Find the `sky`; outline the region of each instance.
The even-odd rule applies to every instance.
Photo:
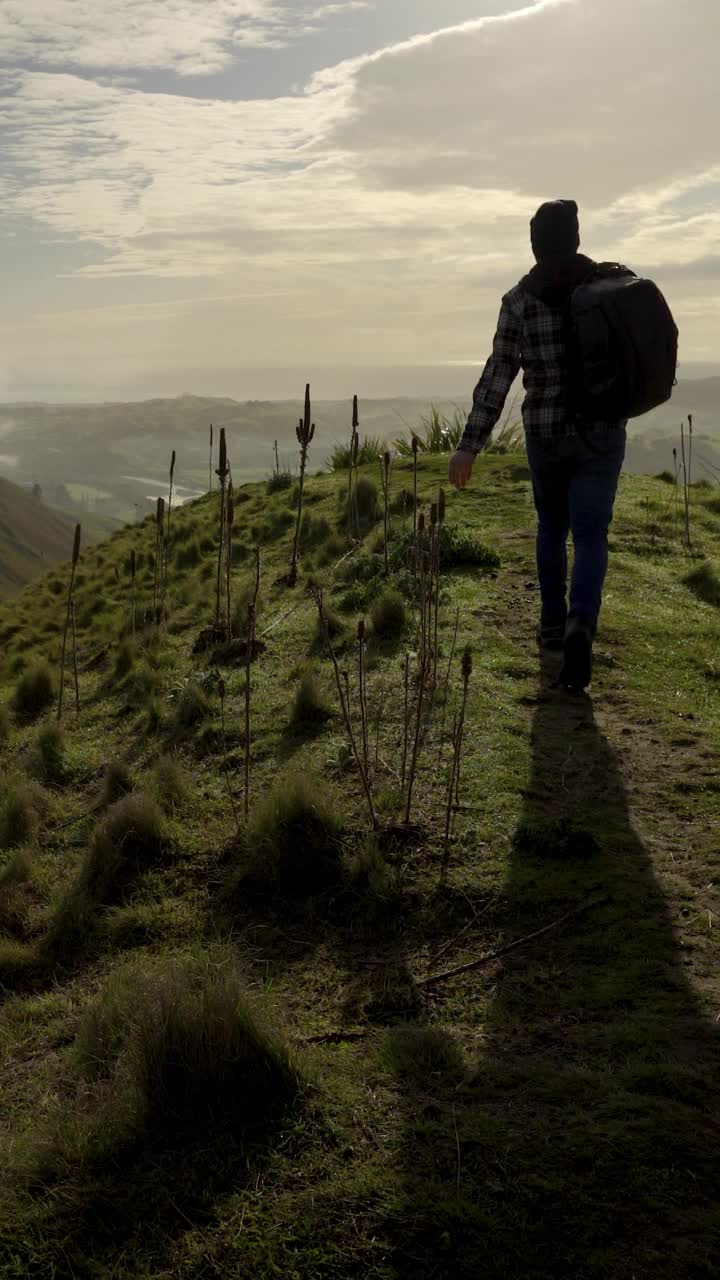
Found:
[[[376,395],[472,389],[471,369],[481,368],[490,348],[500,297],[531,265],[527,224],[544,198],[574,197],[581,205],[583,249],[595,258],[619,260],[658,280],[681,327],[681,369],[720,368],[720,153],[717,75],[720,3],[708,0],[0,0],[0,399],[99,400],[193,393],[269,399],[300,394],[308,378],[319,396]]]

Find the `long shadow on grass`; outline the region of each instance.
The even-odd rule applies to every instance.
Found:
[[[590,698],[573,698],[552,688],[546,670],[541,681],[532,727],[531,774],[505,884],[506,908],[500,948],[589,903],[606,900],[491,965],[436,987],[437,1015],[452,1026],[454,1010],[465,1027],[466,1042],[482,1037],[481,1057],[468,1063],[468,1078],[459,1091],[447,1066],[417,1082],[400,1078],[405,1118],[403,1160],[406,1199],[394,1227],[396,1274],[413,1280],[488,1277],[518,1280],[638,1280],[713,1275],[720,1243],[720,1165],[716,1153],[720,1108],[717,1035],[699,1006],[684,970],[685,960],[647,849],[636,831],[619,760],[598,726]]]

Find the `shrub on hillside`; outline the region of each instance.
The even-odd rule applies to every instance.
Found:
[[[26,670],[21,676],[16,685],[13,702],[14,709],[17,717],[22,720],[31,720],[36,718],[49,708],[54,702],[56,694],[56,686],[51,670],[46,662],[41,662]]]
[[[40,729],[38,733],[33,764],[36,775],[44,782],[50,784],[61,784],[66,774],[65,735],[62,726],[55,721],[48,721]]]
[[[104,807],[109,807],[130,793],[133,789],[133,781],[127,763],[117,760],[109,763],[106,768],[103,777],[101,801]]]
[[[111,1080],[109,1127],[114,1140],[139,1139],[143,1134],[177,1142],[180,1134],[258,1130],[280,1109],[288,1105],[300,1091],[300,1076],[286,1048],[269,1032],[229,960],[220,967],[203,958],[190,956],[156,963],[152,967],[133,965],[114,977],[81,1022],[76,1045],[77,1063],[89,1080]]]
[[[351,512],[354,519],[356,515],[362,530],[366,530],[374,524],[378,517],[378,488],[367,476],[360,476],[357,483],[353,489],[351,504]]]
[[[326,787],[305,774],[295,773],[280,779],[254,810],[241,842],[239,868],[235,873],[230,888],[247,886],[290,896],[308,896],[336,883],[340,875],[342,862],[341,822],[332,804]]]
[[[308,669],[302,675],[292,706],[290,720],[291,727],[300,730],[315,728],[325,723],[332,715],[321,695],[316,676],[312,670]]]
[[[287,490],[291,488],[293,482],[293,478],[291,473],[287,471],[282,471],[278,472],[274,472],[268,479],[266,483],[266,488],[268,495]]]
[[[178,760],[168,755],[160,757],[153,766],[152,773],[152,790],[162,810],[168,813],[180,807],[187,797],[190,786],[190,780],[185,770]]]
[[[201,562],[202,554],[200,546],[197,540],[187,542],[176,548],[174,557],[175,565],[178,570],[185,570],[195,567]]]
[[[399,636],[406,627],[406,615],[405,606],[402,598],[396,591],[388,590],[373,601],[370,611],[373,632],[379,639],[387,639]]]
[[[115,658],[114,671],[115,677],[119,679],[124,679],[134,667],[137,656],[137,646],[134,640],[130,638],[124,638],[119,643]]]
[[[197,681],[191,680],[184,685],[176,701],[175,712],[175,723],[181,730],[189,730],[202,723],[211,716],[213,708],[209,697],[205,690]]]
[[[131,793],[111,806],[94,831],[81,868],[76,890],[97,905],[108,905],[117,900],[138,875],[157,863],[165,847],[164,825],[161,813],[154,800],[142,793]]]
[[[32,844],[36,838],[40,820],[39,799],[39,789],[27,783],[18,783],[7,788],[0,810],[0,848],[11,848],[24,845]]]
[[[709,562],[705,562],[698,568],[684,578],[683,582],[696,597],[704,603],[720,608],[720,578],[714,568]]]

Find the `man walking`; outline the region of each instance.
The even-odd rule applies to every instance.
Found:
[[[475,456],[485,447],[500,416],[510,388],[522,366],[526,393],[523,416],[537,517],[537,563],[542,605],[537,638],[542,646],[565,651],[560,684],[575,691],[588,687],[592,676],[592,651],[608,563],[608,532],[625,453],[627,419],[603,415],[589,421],[577,413],[576,374],[570,358],[570,302],[575,289],[588,278],[595,264],[581,253],[577,204],[573,201],[559,200],[543,204],[531,221],[531,243],[538,265],[504,297],[492,354],[475,391],[466,430],[449,467],[449,481],[460,490],[470,481]],[[567,600],[567,538],[572,531],[576,556]]]

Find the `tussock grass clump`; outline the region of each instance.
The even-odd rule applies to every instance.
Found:
[[[269,495],[290,489],[293,483],[293,475],[288,471],[280,471],[274,473],[267,479],[266,486],[266,490]]]
[[[40,823],[40,789],[24,782],[8,786],[0,811],[0,848],[12,848],[34,843]]]
[[[374,482],[365,476],[360,476],[354,488],[350,504],[351,510],[345,513],[343,518],[346,523],[349,515],[359,524],[361,532],[365,532],[375,524],[378,518],[378,489]]]
[[[102,786],[101,802],[105,807],[109,807],[130,793],[133,789],[133,781],[128,767],[124,761],[116,760],[109,763],[105,770]]]
[[[0,891],[19,885],[28,883],[32,878],[34,871],[34,865],[32,856],[29,850],[22,848],[17,848],[0,869]]]
[[[450,1032],[440,1027],[425,1027],[409,1025],[401,1025],[388,1032],[381,1049],[381,1055],[386,1064],[398,1076],[424,1083],[431,1079],[461,1079],[464,1073],[464,1065],[462,1055]]]
[[[144,793],[133,793],[116,802],[108,811],[94,831],[77,879],[58,904],[42,947],[43,962],[51,965],[68,961],[89,941],[95,930],[97,909],[120,902],[140,874],[159,862],[166,846],[162,815],[156,803]]]
[[[709,562],[705,562],[698,568],[684,578],[683,583],[700,601],[715,607],[720,607],[720,577],[714,568]]]
[[[293,701],[290,718],[290,727],[301,731],[315,728],[327,722],[332,715],[321,694],[316,675],[312,670],[308,669],[303,673]]]
[[[253,812],[240,844],[240,862],[230,889],[247,887],[295,896],[307,896],[333,885],[339,880],[342,865],[341,820],[333,806],[326,786],[306,774],[294,773],[280,779]]]
[[[405,628],[407,622],[405,606],[402,598],[397,592],[388,590],[372,602],[370,613],[373,631],[375,635],[381,639],[386,639],[399,636]]]
[[[48,721],[39,729],[33,761],[33,768],[36,775],[42,782],[52,785],[63,783],[67,773],[65,735],[61,725],[54,721]]]
[[[91,1081],[109,1080],[109,1099],[106,1119],[114,1143],[148,1137],[176,1141],[193,1133],[261,1131],[273,1116],[294,1100],[301,1087],[300,1075],[287,1049],[268,1028],[256,1004],[251,1001],[230,961],[218,967],[206,958],[189,956],[162,961],[152,966],[134,964],[114,976],[80,1026],[76,1047],[78,1069]]]
[[[137,877],[160,860],[165,847],[165,835],[162,815],[158,806],[152,798],[142,793],[133,793],[114,803],[94,831],[76,883],[68,896],[88,906],[106,906],[120,900]]]
[[[151,778],[152,792],[161,808],[165,813],[169,813],[179,808],[187,798],[190,786],[189,776],[177,759],[170,755],[165,755],[158,758],[153,766]]]
[[[520,823],[513,837],[513,847],[515,851],[532,857],[576,860],[583,857],[590,857],[598,853],[600,847],[596,838],[590,831],[567,817],[545,819],[525,820]]]
[[[212,715],[213,709],[210,699],[204,689],[195,681],[189,681],[183,688],[177,700],[175,710],[175,722],[178,728],[185,730],[191,729],[202,723]]]
[[[160,691],[162,681],[159,672],[145,660],[132,668],[124,683],[124,693],[129,707],[139,710],[145,708]]]
[[[54,704],[56,696],[56,686],[51,670],[46,662],[40,662],[24,672],[17,683],[14,694],[13,705],[16,716],[19,720],[29,721],[35,719]]]
[[[199,566],[202,559],[202,551],[199,543],[196,539],[185,543],[176,548],[174,558],[175,565],[178,570],[185,570]]]
[[[129,638],[124,638],[119,645],[116,654],[114,666],[114,674],[116,678],[123,679],[127,677],[134,667],[137,657],[137,647],[134,641]]]

